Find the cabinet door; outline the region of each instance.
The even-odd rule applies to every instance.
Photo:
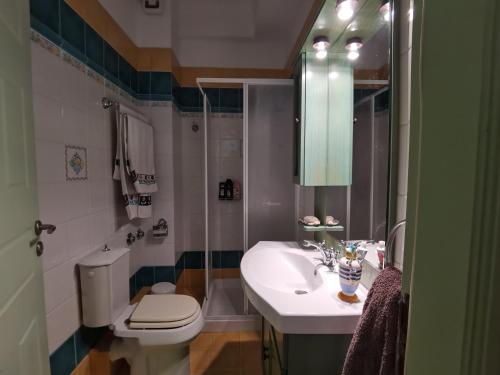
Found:
[[[293,80],[294,78],[294,118],[293,122],[294,136],[294,178],[296,183],[301,183],[301,172],[303,169],[303,157],[302,144],[303,146],[302,138],[303,134],[302,129],[303,122],[302,111],[304,97],[303,93],[304,87],[303,82],[305,65],[304,61],[305,55],[301,54],[298,59],[294,69]]]
[[[296,106],[301,108],[295,110],[296,118],[300,118],[300,127],[296,127],[296,142],[300,141],[300,145],[296,144],[296,168],[298,172],[297,182],[305,186],[346,186],[351,184],[352,166],[353,88],[353,72],[351,64],[343,58],[333,57],[321,60],[316,58],[314,54],[303,53],[295,69],[296,99]]]
[[[341,186],[351,185],[352,181],[352,159],[353,137],[353,95],[354,91],[353,70],[351,63],[344,59],[331,59],[329,62],[328,85],[328,116],[326,168],[326,185],[333,186],[343,185]]]
[[[305,59],[305,78],[303,81],[305,88],[305,99],[303,103],[302,114],[304,123],[302,127],[304,133],[303,138],[303,169],[302,173],[303,177],[302,184],[312,186],[323,186],[327,185],[327,176],[328,117],[328,64],[327,60],[319,60],[315,58],[314,54],[307,53]]]

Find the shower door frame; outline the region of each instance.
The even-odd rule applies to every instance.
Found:
[[[242,192],[243,198],[243,251],[245,254],[248,250],[248,124],[248,90],[250,86],[293,86],[294,82],[293,79],[255,79],[233,78],[197,78],[196,80],[198,87],[202,94],[204,99],[205,139],[204,143],[205,147],[204,154],[205,162],[204,164],[205,192],[205,287],[206,299],[209,299],[210,288],[209,281],[209,271],[208,269],[209,255],[208,206],[208,143],[207,136],[208,132],[207,125],[207,108],[205,101],[209,102],[208,98],[203,89],[202,84],[241,84],[243,87],[243,180]],[[248,300],[245,295],[244,302],[244,314],[248,315]]]

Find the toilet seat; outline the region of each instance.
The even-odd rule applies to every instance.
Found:
[[[181,327],[194,321],[201,312],[198,302],[192,297],[185,295],[145,295],[130,317],[129,323],[129,327],[133,329],[165,329]]]
[[[196,337],[202,331],[204,324],[204,318],[198,303],[196,302],[198,309],[190,318],[194,320],[181,326],[176,323],[176,327],[162,328],[155,325],[156,328],[130,328],[130,319],[132,315],[137,308],[139,304],[129,305],[114,322],[112,328],[113,332],[116,337],[137,339],[142,346],[174,345],[188,342]],[[154,297],[165,297],[170,295],[151,295]]]

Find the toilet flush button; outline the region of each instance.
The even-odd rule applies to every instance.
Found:
[[[89,278],[93,278],[95,276],[95,272],[94,271],[90,271],[87,273],[87,277]]]

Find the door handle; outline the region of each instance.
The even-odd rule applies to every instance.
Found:
[[[37,241],[35,249],[36,253],[37,256],[39,257],[43,254],[44,250],[44,245],[42,241]]]
[[[47,231],[48,234],[52,234],[56,229],[56,226],[51,224],[43,224],[40,220],[36,220],[34,230],[36,235],[39,236],[43,231]]]

